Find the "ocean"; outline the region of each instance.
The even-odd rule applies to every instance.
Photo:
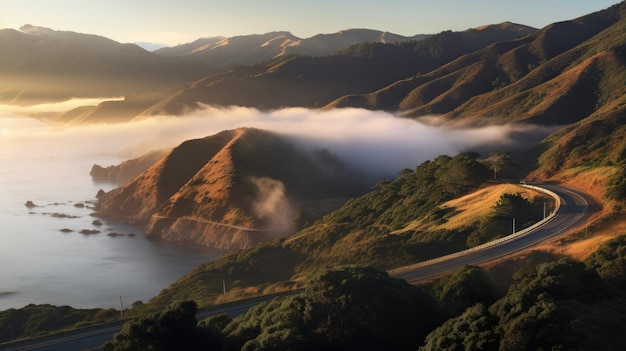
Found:
[[[109,191],[120,184],[94,181],[88,173],[94,163],[106,166],[120,163],[125,159],[122,155],[143,139],[138,135],[131,137],[118,128],[83,127],[79,128],[64,128],[52,126],[30,117],[0,113],[0,310],[22,307],[29,304],[68,305],[77,308],[119,308],[120,297],[125,308],[137,301],[146,302],[197,265],[219,258],[223,254],[218,251],[178,244],[154,241],[144,238],[141,228],[94,217],[95,196],[99,190]],[[29,201],[33,206],[25,206]]]

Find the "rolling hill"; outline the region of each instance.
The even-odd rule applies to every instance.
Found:
[[[418,41],[404,41],[391,44],[370,40],[355,44],[333,54],[321,57],[305,56],[278,56],[272,60],[249,67],[238,67],[228,74],[208,78],[192,85],[145,111],[144,115],[156,115],[160,114],[179,115],[192,108],[197,108],[199,104],[224,106],[231,105],[248,106],[264,109],[299,106],[304,107],[321,108],[341,96],[372,91],[412,75],[421,70],[429,70],[467,53],[504,39],[512,39],[535,30],[529,27],[507,23],[500,25],[488,26],[481,30],[472,29],[463,32],[453,33],[444,32]],[[371,33],[363,30],[353,31],[347,33]]]

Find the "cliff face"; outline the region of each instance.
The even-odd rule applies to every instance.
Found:
[[[309,153],[299,149],[284,137],[262,130],[243,128],[223,132],[206,138],[186,141],[174,149],[165,157],[125,186],[100,195],[98,207],[100,215],[146,226],[145,233],[149,237],[173,241],[184,241],[225,250],[245,248],[276,237],[288,235],[296,218],[306,217],[308,209],[305,204],[315,200],[352,196],[361,191],[349,171],[335,158],[329,157],[327,153]]]

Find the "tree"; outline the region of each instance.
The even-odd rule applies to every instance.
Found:
[[[435,292],[440,302],[442,310],[449,316],[456,316],[461,313],[466,309],[478,303],[487,304],[491,304],[496,300],[497,294],[493,284],[486,272],[480,267],[467,265],[452,274],[440,280],[434,287]]]
[[[455,318],[450,319],[436,329],[427,336],[425,344],[418,349],[421,351],[432,351],[475,350],[477,351],[498,350],[499,338],[494,330],[498,320],[490,314],[486,307],[482,304],[477,304],[470,307],[461,315]]]
[[[211,339],[211,334],[198,327],[195,317],[197,306],[194,301],[184,301],[171,304],[163,311],[125,323],[120,332],[115,336],[113,341],[105,344],[103,350],[108,351],[155,350],[159,351],[176,350],[205,350],[218,347],[217,343]]]
[[[493,179],[497,179],[497,174],[506,168],[512,165],[510,158],[510,152],[491,152],[487,158],[482,161],[493,171]]]

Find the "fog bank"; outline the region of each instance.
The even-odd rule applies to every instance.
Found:
[[[338,109],[323,111],[300,108],[291,108],[265,112],[252,108],[237,107],[223,108],[207,107],[183,117],[153,117],[120,124],[38,128],[30,130],[14,130],[0,124],[2,138],[14,137],[39,143],[61,146],[68,152],[112,154],[125,158],[132,158],[152,150],[175,146],[185,140],[205,137],[227,129],[242,127],[254,127],[288,135],[306,147],[314,149],[325,148],[351,164],[360,168],[373,176],[392,176],[404,168],[413,168],[424,161],[443,154],[452,156],[462,151],[509,151],[522,145],[522,141],[537,142],[555,129],[526,125],[493,126],[470,129],[454,129],[432,126],[410,119],[400,118],[386,112],[357,109]],[[53,152],[46,148],[45,152]]]

